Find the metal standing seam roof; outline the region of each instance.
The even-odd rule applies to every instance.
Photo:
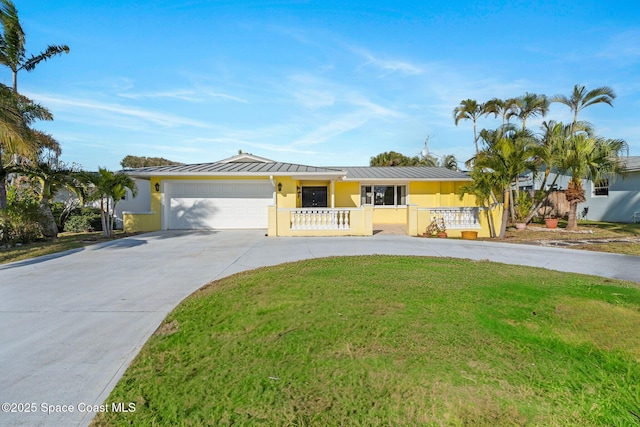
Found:
[[[434,181],[448,180],[449,181],[469,181],[470,177],[467,173],[451,170],[441,167],[411,166],[397,166],[395,167],[344,167],[346,174],[345,181],[380,180],[411,180]]]
[[[174,165],[147,167],[127,170],[124,172],[135,177],[148,177],[160,175],[192,175],[196,176],[219,175],[238,175],[242,176],[261,175],[274,175],[301,174],[344,177],[344,181],[379,180],[411,180],[434,181],[446,180],[453,181],[470,181],[469,175],[459,171],[454,171],[440,167],[426,167],[422,166],[404,167],[399,166],[393,167],[319,167],[279,162],[245,162],[220,162],[182,165]]]
[[[215,162],[211,163],[146,167],[126,170],[125,172],[131,176],[146,177],[157,175],[217,175],[232,174],[239,175],[292,174],[327,174],[339,176],[344,174],[343,169],[334,169],[278,162]]]

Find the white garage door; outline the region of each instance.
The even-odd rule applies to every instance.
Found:
[[[268,228],[268,206],[273,203],[273,187],[269,181],[187,181],[185,182],[165,182],[165,228],[172,229],[223,229],[246,228]]]

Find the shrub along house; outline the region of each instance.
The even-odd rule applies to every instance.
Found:
[[[240,155],[213,163],[151,167],[127,170],[126,173],[135,178],[149,181],[150,201],[149,211],[123,212],[125,230],[130,232],[180,229],[266,229],[268,236],[303,236],[372,235],[374,230],[387,224],[401,225],[408,235],[421,235],[435,218],[443,218],[449,236],[456,237],[464,230],[477,231],[479,236],[489,236],[486,215],[481,215],[472,195],[459,196],[461,186],[470,181],[468,174],[437,167],[317,167],[278,162],[247,154]]]

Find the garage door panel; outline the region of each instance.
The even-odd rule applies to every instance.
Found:
[[[166,193],[168,201],[168,229],[218,229],[241,228],[267,228],[268,222],[268,206],[272,204],[273,188],[269,182],[260,181],[244,182],[236,182],[223,181],[215,183],[195,182],[168,183]]]

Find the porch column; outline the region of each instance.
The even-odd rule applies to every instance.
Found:
[[[335,180],[331,180],[331,208],[335,208]]]

